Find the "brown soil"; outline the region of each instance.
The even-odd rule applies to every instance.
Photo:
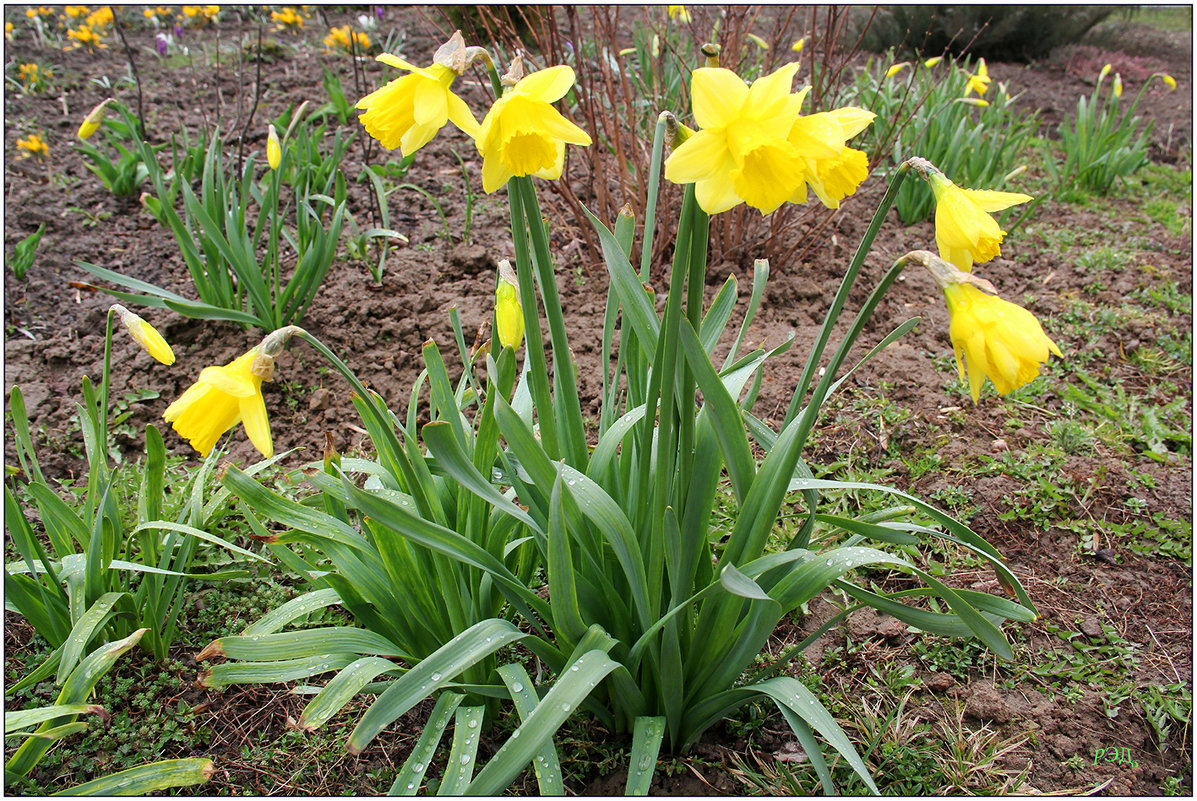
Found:
[[[84,471],[75,413],[82,375],[100,378],[107,294],[91,290],[79,258],[190,296],[191,290],[176,244],[135,202],[112,197],[85,168],[70,144],[81,116],[107,94],[89,77],[124,75],[126,64],[119,46],[97,54],[55,53],[60,91],[30,96],[5,93],[5,239],[11,244],[47,223],[37,260],[24,282],[5,274],[5,393],[20,384],[47,474],[70,480]],[[372,282],[364,264],[342,261],[330,274],[303,324],[343,357],[394,408],[405,408],[426,339],[453,350],[447,311],[455,306],[469,341],[490,316],[496,260],[512,256],[503,196],[484,197],[475,205],[471,243],[445,242],[436,212],[419,193],[404,191],[392,195],[392,225],[410,236],[410,245],[391,252],[381,284]],[[1140,684],[1188,681],[1192,672],[1191,567],[1122,549],[1111,564],[1078,549],[1076,534],[998,517],[1018,504],[1019,484],[1011,478],[987,478],[969,489],[982,512],[971,521],[978,532],[1002,551],[1038,605],[1042,619],[1025,627],[1025,655],[1061,647],[1045,624],[1071,629],[1100,612],[1126,641],[1141,645]],[[915,414],[901,429],[888,432],[869,419],[827,425],[809,462],[832,461],[846,453],[884,452],[895,437],[915,441],[932,424],[951,430],[941,449],[946,467],[967,465],[971,455],[1002,447],[1024,452],[1048,436],[1046,423],[1062,401],[1049,395],[1048,409],[1024,411],[1031,424],[1011,432],[1000,401],[969,404],[952,376],[934,372],[931,359],[950,354],[946,311],[929,276],[911,270],[882,303],[864,339],[870,343],[913,315],[924,322],[855,377],[853,393],[884,394]],[[960,698],[971,717],[1011,731],[1034,730],[1027,783],[1041,792],[1089,787],[1110,778],[1106,793],[1158,795],[1164,778],[1182,773],[1191,789],[1191,751],[1159,748],[1139,705],[1127,704],[1113,721],[1092,693],[1074,704],[1030,686],[1008,692],[978,671],[970,684],[943,688],[943,695]],[[1140,112],[1155,121],[1153,156],[1165,162],[1191,155],[1191,34],[1165,34],[1131,26],[1112,41],[1062,51],[1043,64],[990,64],[992,77],[1012,82],[1052,126],[1071,110],[1104,62],[1115,63],[1131,93],[1152,70],[1166,69],[1182,86],[1175,94],[1151,88]],[[802,264],[775,265],[765,302],[750,333],[751,344],[776,345],[792,330],[799,344],[771,364],[756,412],[767,418],[781,415],[827,305],[883,188],[873,180],[838,213],[823,245]],[[115,399],[135,390],[157,391],[158,398],[129,403],[131,435],[119,435],[118,444],[137,459],[144,425],[155,422],[205,365],[228,362],[257,343],[262,333],[151,310],[144,314],[173,345],[179,361],[170,370],[118,339],[112,381]],[[300,448],[283,463],[292,468],[319,455],[327,431],[342,452],[360,445],[361,435],[345,384],[306,346],[296,345],[281,360],[266,399],[277,450]],[[255,72],[206,65],[168,70],[152,55],[153,33],[132,30],[150,134],[160,137],[184,124],[219,121],[232,146],[245,123]],[[1071,458],[1069,470],[1095,488],[1077,514],[1118,523],[1125,512],[1127,466],[1158,478],[1149,511],[1192,523],[1189,457],[1162,463],[1097,450]],[[985,273],[1007,297],[1023,300],[1045,322],[1061,311],[1060,297],[1084,289],[1092,276],[1058,256],[1031,226],[1012,238]],[[601,261],[558,236],[554,244],[583,398],[596,399],[606,278]],[[321,96],[320,66],[337,71],[350,93],[354,81],[346,59],[309,47],[262,66],[262,107],[255,116],[246,149],[264,151],[265,122],[294,103]],[[462,231],[466,216],[453,149],[476,176],[482,164],[468,139],[450,126],[422,153],[406,179],[444,199],[449,231]],[[903,228],[891,214],[866,265],[865,288],[900,254],[934,242],[930,223]],[[1191,240],[1162,233],[1156,265],[1192,293]],[[1129,746],[1138,756],[1139,768],[1100,764],[1076,775],[1064,761],[1108,745]],[[895,459],[893,482],[924,497],[954,483],[955,468],[912,479]],[[408,23],[404,53],[426,57],[436,45],[418,14],[391,8]],[[294,708],[268,709],[252,690],[222,697],[251,726],[249,711],[262,707],[276,730]],[[661,776],[661,793],[742,792],[714,777],[686,782]],[[39,129],[50,144],[46,163],[14,159],[16,139]],[[1152,330],[1129,330],[1097,346],[1113,360],[1152,336]],[[1038,212],[1075,227],[1106,226],[1099,217],[1062,205]],[[366,137],[360,131],[343,168],[351,183],[361,170]],[[7,45],[9,62],[45,58],[27,38]],[[719,277],[735,273],[743,292],[751,286],[750,261],[716,266]],[[230,460],[243,464],[257,458],[240,432],[229,440]],[[1113,302],[1135,287],[1132,276],[1116,275],[1103,298]],[[716,761],[739,746],[716,732],[705,740]],[[368,220],[364,189],[353,185],[350,210]],[[483,87],[466,85],[465,98],[477,109],[486,103]],[[1069,382],[1058,362],[1045,368],[1048,383]],[[367,63],[367,86],[380,85],[384,69]],[[1109,202],[1133,217],[1135,206],[1114,193]],[[187,445],[167,431],[167,446],[188,455]],[[223,32],[230,40],[242,32],[232,23]],[[1175,321],[1191,331],[1191,312]],[[619,791],[598,783],[589,792]],[[1129,364],[1119,377],[1135,381]],[[1106,229],[1112,241],[1127,232]],[[1192,382],[1188,368],[1176,383]]]

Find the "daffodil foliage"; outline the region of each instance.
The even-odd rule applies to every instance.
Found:
[[[609,355],[595,429],[586,426],[551,247],[533,179],[561,176],[565,147],[591,139],[550,105],[566,96],[575,78],[568,66],[491,78],[497,98],[475,133],[486,191],[508,187],[515,275],[505,266],[495,296],[495,336],[487,349],[468,350],[455,314],[451,316],[462,377],[452,382],[439,346],[429,341],[406,410],[393,411],[314,336],[298,333],[346,377],[375,457],[347,459],[330,450],[305,473],[319,493],[302,503],[285,499],[233,468],[223,478],[274,555],[312,583],[309,592],[268,615],[243,634],[214,641],[200,656],[228,658],[202,674],[207,685],[332,677],[309,702],[297,725],[310,730],[324,725],[362,691],[374,696],[347,742],[354,754],[426,697],[437,701],[391,792],[418,792],[450,720],[457,724],[440,788],[445,793],[495,794],[531,764],[543,794],[564,792],[554,733],[568,717],[583,710],[611,731],[632,733],[632,765],[653,765],[660,748],[684,749],[736,708],[758,699],[777,704],[829,794],[835,791],[824,746],[876,789],[852,743],[811,691],[776,664],[753,667],[781,619],[830,587],[847,595],[851,609],[871,605],[927,633],[977,638],[1004,659],[1013,656],[1001,624],[1034,619],[1032,602],[994,548],[967,526],[918,498],[890,487],[814,478],[802,455],[826,401],[848,374],[845,363],[878,304],[911,258],[904,257],[874,283],[850,323],[839,319],[909,164],[900,167],[849,265],[783,418],[773,425],[753,411],[770,360],[794,346],[792,339],[746,349],[746,335],[765,292],[769,263],[758,260],[738,331],[731,321],[740,295],[734,278],[705,304],[709,216],[745,203],[766,213],[813,193],[830,208],[855,191],[867,174],[865,155],[846,144],[871,123],[872,113],[854,107],[802,114],[806,91],[793,92],[794,64],[747,84],[729,70],[709,66],[693,71],[693,131],[679,128],[671,156],[654,162],[650,188],[664,176],[685,186],[663,309],[646,286],[652,243],[642,241],[635,270],[635,219],[623,213],[611,229],[592,216],[610,283],[601,352]],[[951,588],[896,546],[935,540],[950,540],[993,570],[1009,597]],[[418,106],[451,107],[442,83],[408,94],[390,90],[403,109],[388,111],[374,95],[368,113],[402,122],[381,135],[418,142],[444,118]],[[895,504],[881,513],[854,518],[825,511],[821,493],[844,488],[890,495]],[[507,708],[515,731],[475,774],[478,723]],[[358,625],[285,631],[290,622],[333,602],[346,608]],[[855,573],[862,568],[895,570],[913,576],[919,588],[888,595]],[[799,506],[803,524],[780,541],[774,527],[783,506]],[[509,647],[518,643],[552,678],[536,685]],[[646,793],[653,770],[629,769],[628,793]],[[918,322],[912,319],[870,346],[866,361]],[[465,48],[450,41],[437,63],[462,66]],[[1001,381],[1007,367],[996,348],[986,351]],[[971,371],[980,367],[971,341],[962,345]],[[666,121],[657,124],[654,153],[663,151]],[[737,510],[729,522],[717,512],[723,497]],[[713,354],[730,339],[731,351],[718,361]],[[991,308],[976,302],[978,320]]]

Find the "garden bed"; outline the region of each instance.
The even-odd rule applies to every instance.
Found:
[[[1154,123],[1150,165],[1109,193],[1046,203],[1004,242],[1001,257],[979,269],[1007,297],[1031,308],[1063,352],[1034,383],[1003,398],[988,390],[975,405],[955,371],[942,295],[926,272],[911,270],[887,296],[865,334],[865,349],[911,316],[923,322],[850,379],[829,405],[806,458],[816,475],[892,484],[951,510],[999,550],[1038,606],[1038,621],[1006,625],[1016,659],[1001,663],[980,646],[919,635],[890,619],[858,613],[794,660],[794,675],[821,678],[820,696],[868,758],[884,792],[1103,792],[1118,796],[1192,793],[1192,460],[1191,30],[1165,31],[1132,21],[1108,23],[1040,64],[989,64],[990,74],[1043,114],[1042,133],[1050,133],[1109,62],[1134,94],[1153,71],[1168,72],[1181,88],[1148,87],[1139,112]],[[54,65],[53,90],[37,95],[6,91],[6,250],[45,223],[46,233],[26,278],[5,274],[5,391],[21,386],[44,470],[67,487],[86,480],[77,414],[81,377],[101,374],[107,296],[75,261],[85,260],[188,296],[190,284],[175,240],[132,198],[116,199],[86,169],[71,143],[84,114],[112,92],[134,108],[125,54],[114,38],[102,52],[48,51],[20,35],[7,45],[8,62]],[[195,653],[214,637],[236,632],[294,592],[298,580],[265,571],[253,581],[195,591],[174,661],[164,672],[138,652],[119,665],[97,696],[115,717],[106,727],[60,745],[32,780],[7,787],[10,793],[41,793],[156,757],[209,756],[218,769],[202,794],[352,794],[385,791],[428,713],[419,707],[357,757],[346,756],[342,745],[358,714],[352,711],[308,738],[287,728],[304,703],[280,684],[220,691],[197,689]],[[404,408],[428,338],[450,348],[449,308],[456,308],[468,338],[491,319],[496,261],[512,257],[505,197],[480,192],[481,159],[468,137],[449,126],[400,179],[418,186],[391,194],[391,224],[411,241],[390,251],[380,283],[361,261],[337,260],[303,321],[394,408]],[[355,73],[350,58],[321,49],[322,25],[352,24],[357,15],[321,10],[301,36],[271,33],[281,44],[257,64],[237,57],[253,50],[258,24],[231,13],[209,28],[187,30],[165,58],[155,55],[155,30],[138,26],[125,31],[136,60],[148,133],[160,141],[183,125],[218,125],[229,141],[264,153],[267,122],[294,104],[323,102],[322,67],[339,76],[353,102]],[[792,331],[798,344],[768,365],[756,413],[767,421],[782,416],[809,346],[884,187],[872,178],[843,207],[801,263],[776,263],[748,344],[775,347]],[[207,365],[227,363],[260,341],[260,331],[151,310],[144,312],[180,357],[168,370],[122,340],[112,367],[115,449],[124,461],[140,458],[145,424],[159,425],[171,453],[191,460],[195,453],[160,421],[163,411]],[[816,786],[785,723],[762,708],[712,729],[689,756],[666,757],[653,791],[674,794],[808,793]],[[321,455],[327,435],[342,454],[360,450],[364,435],[344,381],[303,344],[282,355],[264,396],[277,450],[299,449],[280,464],[290,471]],[[554,231],[558,278],[579,370],[579,393],[597,414],[607,276],[601,260],[566,231]],[[580,722],[563,733],[571,793],[620,792],[627,746]],[[935,243],[931,222],[904,227],[891,213],[865,266],[866,288],[900,255]],[[442,36],[416,9],[387,7],[374,36],[402,31],[402,54],[425,62]],[[30,625],[6,611],[5,682],[14,681],[46,652]],[[777,653],[818,627],[830,601],[822,598],[776,635]],[[752,257],[713,265],[707,300],[730,273],[748,293]],[[15,158],[17,139],[40,130],[50,149],[45,160]],[[362,170],[368,139],[360,129],[342,168],[352,180]],[[224,458],[243,467],[257,456],[239,431]],[[368,187],[351,182],[350,210],[366,222]],[[975,589],[996,589],[992,574],[963,572],[955,579]],[[372,60],[363,64],[366,91],[393,76]],[[475,108],[485,104],[484,87],[467,79],[459,89]],[[1046,185],[1042,171],[1030,162],[1021,191]],[[374,145],[368,156],[377,164],[400,159]],[[474,178],[472,204],[454,154]],[[1100,759],[1111,746],[1127,750],[1129,761]],[[140,698],[128,679],[153,676]],[[651,279],[664,286],[666,264],[656,264]],[[136,717],[154,724],[139,740]]]

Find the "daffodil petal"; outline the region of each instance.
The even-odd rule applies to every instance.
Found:
[[[732,71],[722,68],[696,68],[692,73],[692,104],[694,119],[701,128],[716,128],[726,126],[737,117],[747,97],[749,89],[742,79]]]
[[[484,156],[482,172],[484,192],[491,193],[504,186],[514,174],[511,170],[507,168],[497,154]]]
[[[1016,193],[988,190],[971,190],[962,190],[973,204],[983,211],[993,213],[1023,203],[1033,200],[1032,196],[1021,193]]]
[[[396,68],[420,75],[435,80],[435,78],[426,70],[408,62],[390,53],[384,53],[378,56],[376,60]]]
[[[703,211],[710,215],[717,214],[730,209],[744,201],[736,194],[729,171],[721,171],[710,178],[698,181],[695,183],[696,199]]]
[[[698,131],[675,149],[665,161],[665,174],[668,181],[680,184],[692,183],[709,177],[722,169],[735,166],[725,137],[708,131]]]
[[[519,81],[514,88],[512,92],[546,103],[551,103],[560,99],[570,90],[576,79],[573,69],[567,65],[559,65],[529,74]]]
[[[259,392],[254,395],[241,399],[239,407],[241,420],[247,436],[250,441],[264,457],[268,459],[272,457],[274,453],[270,428],[263,397]]]
[[[454,93],[450,92],[446,96],[448,118],[461,130],[473,138],[477,137],[481,131],[480,126],[467,104]]]
[[[433,80],[421,80],[416,83],[414,97],[413,118],[418,126],[425,126],[435,123],[438,130],[448,120],[447,90],[440,82]]]
[[[790,90],[799,66],[799,62],[793,62],[782,67],[770,74],[754,81],[749,90],[742,113],[766,117],[781,110],[791,96]]]

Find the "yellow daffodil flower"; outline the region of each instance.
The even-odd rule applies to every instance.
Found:
[[[82,122],[77,132],[78,138],[85,140],[91,137],[98,129],[102,122],[107,105],[112,102],[112,98],[107,98],[91,110]]]
[[[937,56],[928,59],[924,61],[924,67],[931,68],[937,65],[942,61],[943,57],[941,56]]]
[[[987,66],[984,58],[979,59],[976,73],[969,76],[966,87],[965,94],[967,96],[971,92],[975,91],[978,96],[983,96],[986,92],[991,82],[991,78],[988,75]]]
[[[355,47],[359,53],[366,51],[370,48],[370,41],[368,35],[363,32],[353,32],[348,25],[331,28],[323,43],[330,52],[338,49],[351,54]]]
[[[1161,79],[1165,84],[1171,92],[1177,88],[1177,83],[1175,79],[1170,75],[1166,74],[1161,74]]]
[[[974,262],[988,262],[1000,254],[1000,244],[1005,234],[990,213],[1032,200],[1031,196],[1020,193],[965,189],[958,187],[943,175],[936,172],[930,174],[929,179],[936,201],[935,225],[937,246],[941,257],[963,271],[970,271]]]
[[[791,47],[791,50],[796,53],[800,53],[803,51],[807,37],[803,37],[793,43]]]
[[[495,312],[495,332],[501,347],[510,347],[518,350],[523,341],[525,326],[515,274],[507,260],[499,262],[499,279],[496,291]]]
[[[846,146],[847,141],[864,130],[875,118],[875,113],[856,107],[844,107],[830,111],[802,116],[795,121],[789,139],[796,147],[805,165],[805,183],[799,186],[791,198],[792,203],[806,202],[806,183],[821,201],[827,208],[837,209],[844,198],[854,193],[868,175],[868,158],[864,152]],[[798,97],[805,98],[805,89]]]
[[[676,183],[694,183],[698,203],[708,215],[723,212],[743,202],[767,215],[785,202],[805,203],[808,183],[824,204],[833,209],[867,177],[867,156],[846,146],[846,141],[869,125],[875,115],[862,109],[846,108],[804,116],[799,113],[809,89],[792,95],[789,90],[799,65],[792,62],[749,86],[733,72],[722,68],[700,68],[693,71],[692,90],[694,117],[700,129],[677,146],[664,165],[666,178]]]
[[[389,53],[378,56],[379,61],[411,73],[394,80],[358,101],[355,108],[366,109],[359,119],[367,131],[387,149],[399,148],[404,156],[410,155],[428,143],[447,122],[451,121],[463,131],[473,137],[477,136],[478,124],[465,102],[451,91],[450,87],[458,72],[443,64],[433,64],[426,68],[419,68]]]
[[[155,359],[164,365],[172,365],[175,361],[175,356],[172,349],[162,336],[144,319],[119,304],[113,304],[112,309],[119,317],[124,326],[133,339]]]
[[[691,20],[690,14],[684,5],[667,5],[667,13],[670,19],[675,20],[681,24],[689,24]]]
[[[277,170],[281,162],[282,153],[279,139],[276,128],[273,124],[269,124],[268,129],[268,137],[266,147],[266,156],[269,167],[273,170]]]
[[[909,62],[900,62],[893,65],[886,71],[885,78],[888,79],[896,75],[904,69],[909,66]]]
[[[676,184],[694,183],[698,203],[707,214],[718,214],[744,202],[766,215],[791,198],[807,177],[801,155],[789,138],[803,98],[789,92],[799,64],[791,63],[755,81],[750,87],[733,71],[716,67],[697,68],[692,73],[693,115],[700,128],[674,149],[665,163],[665,177]]]
[[[1038,376],[1041,364],[1047,362],[1050,352],[1062,357],[1062,353],[1055,343],[1047,337],[1034,314],[1020,306],[984,292],[975,286],[966,283],[949,285],[944,291],[950,315],[950,335],[956,358],[960,379],[965,380],[966,368],[973,403],[978,401],[981,388],[987,376],[1000,394],[1006,394],[1028,383]]]
[[[589,146],[592,140],[582,129],[568,120],[550,105],[564,96],[574,84],[576,74],[568,65],[560,65],[529,74],[521,79],[494,102],[483,121],[475,138],[476,145],[484,160],[482,171],[484,191],[491,193],[505,185],[511,177],[532,175],[547,179],[558,179],[563,171],[565,144]]]
[[[207,367],[201,372],[197,381],[166,409],[163,416],[180,436],[187,440],[202,456],[206,456],[222,435],[241,422],[251,443],[268,459],[274,454],[271,433],[261,390],[262,379],[251,370],[258,349],[254,348],[228,365]]]

